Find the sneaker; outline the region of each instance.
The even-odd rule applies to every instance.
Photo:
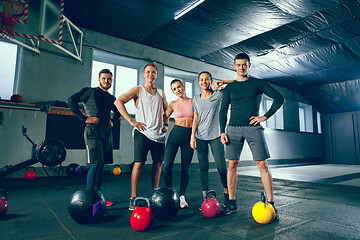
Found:
[[[226,208],[227,204],[229,200],[229,194],[225,194],[224,192],[224,197],[222,205],[223,208]]]
[[[225,215],[229,215],[233,213],[237,213],[237,207],[236,200],[229,200],[226,206],[227,207],[223,209],[225,210],[223,211]]]
[[[186,202],[185,197],[183,194],[181,197],[180,195],[180,208],[187,208],[188,207],[188,203]]]
[[[278,211],[274,206],[275,214],[275,216],[274,221],[275,221],[279,220],[279,216]]]
[[[109,207],[113,205],[113,202],[107,201],[106,199],[106,207]]]
[[[131,197],[133,198],[130,198],[129,206],[129,210],[132,211],[134,210],[134,203],[135,197]]]

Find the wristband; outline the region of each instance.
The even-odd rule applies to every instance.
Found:
[[[164,126],[168,126],[168,123],[164,123]]]

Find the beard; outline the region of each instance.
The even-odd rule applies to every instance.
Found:
[[[100,82],[100,87],[105,90],[109,90],[111,88],[111,84],[107,84],[105,85],[101,83]]]

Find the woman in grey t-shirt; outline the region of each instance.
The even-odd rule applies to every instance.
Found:
[[[228,199],[227,178],[227,172],[224,154],[224,147],[220,140],[220,135],[219,112],[222,94],[219,90],[214,91],[211,87],[213,80],[211,74],[205,71],[199,74],[198,78],[202,93],[193,97],[193,103],[192,107],[194,115],[191,138],[190,144],[193,149],[196,149],[199,163],[200,171],[201,184],[203,195],[209,190],[208,183],[208,177],[209,163],[208,154],[209,150],[208,146],[210,146],[222,184],[224,188],[224,203],[225,205]]]

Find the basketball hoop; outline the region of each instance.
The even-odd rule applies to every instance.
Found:
[[[0,36],[6,38],[10,38],[11,40],[14,36],[14,27],[16,22],[19,22],[19,19],[23,16],[25,11],[23,7],[19,4],[13,1],[9,0],[0,0]]]

